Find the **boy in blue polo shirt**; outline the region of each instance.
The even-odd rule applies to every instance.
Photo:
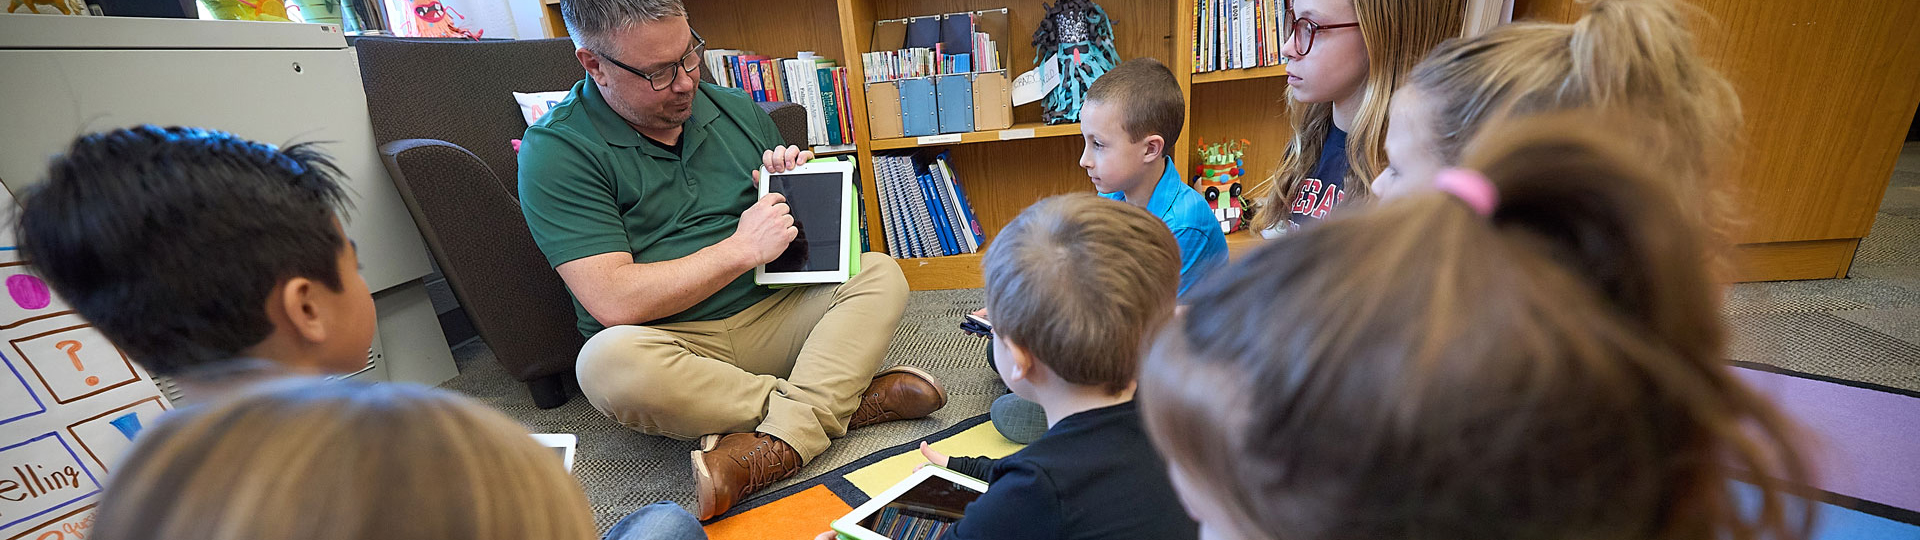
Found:
[[[1202,195],[1185,184],[1166,151],[1178,140],[1184,120],[1185,102],[1177,81],[1170,70],[1151,57],[1126,61],[1093,82],[1081,111],[1081,127],[1085,145],[1079,162],[1102,197],[1129,203],[1144,209],[1168,225],[1180,249],[1180,279],[1178,294],[1182,295],[1209,273],[1227,264],[1228,252],[1225,237],[1215,216]],[[997,399],[991,407],[992,422],[1005,438],[1023,445],[1037,440],[1048,428],[1039,406],[1010,393]],[[974,314],[986,316],[984,308]],[[989,364],[995,360],[989,350]]]
[[[1091,85],[1080,117],[1085,146],[1079,161],[1102,196],[1142,207],[1168,225],[1181,249],[1180,292],[1182,296],[1201,278],[1228,262],[1226,239],[1215,216],[1202,195],[1185,184],[1166,151],[1178,140],[1184,119],[1185,103],[1176,78],[1163,64],[1149,57],[1128,60],[1099,78]]]

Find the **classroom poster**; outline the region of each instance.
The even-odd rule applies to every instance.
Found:
[[[131,447],[133,437],[171,407],[147,373],[129,359],[57,297],[19,259],[11,229],[0,226],[0,314],[0,540],[86,540],[90,535],[94,505],[116,461]],[[17,208],[11,195],[0,189],[0,210]]]

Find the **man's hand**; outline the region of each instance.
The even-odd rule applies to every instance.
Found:
[[[781,146],[763,152],[763,166],[769,171],[775,173],[783,173],[796,168],[814,158],[813,152],[794,146]]]
[[[763,197],[743,213],[734,234],[725,241],[749,267],[764,264],[777,258],[797,236],[798,231],[783,194],[771,193]]]

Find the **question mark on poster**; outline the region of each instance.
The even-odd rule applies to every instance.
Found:
[[[55,347],[66,352],[75,367],[76,371],[84,371],[85,368],[77,353],[83,347],[80,342],[72,340],[65,340],[56,343]],[[94,386],[99,384],[100,380],[98,376],[88,376],[84,382],[89,386]]]

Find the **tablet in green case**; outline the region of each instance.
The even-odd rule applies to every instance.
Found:
[[[937,540],[946,534],[963,515],[965,507],[986,491],[988,486],[985,482],[942,467],[927,465],[915,471],[904,480],[878,495],[845,516],[832,522],[831,526],[840,540]]]

